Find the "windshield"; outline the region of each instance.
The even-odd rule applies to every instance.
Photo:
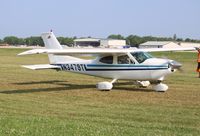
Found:
[[[139,62],[137,63],[141,63],[150,58],[153,58],[153,56],[145,52],[134,52],[130,54]]]

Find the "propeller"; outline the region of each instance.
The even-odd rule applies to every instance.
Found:
[[[168,62],[170,63],[168,63],[172,70],[177,70],[182,72],[184,70],[181,69],[182,65],[182,64],[176,61],[172,60],[170,61]]]
[[[162,56],[161,58],[168,60],[169,68],[170,66],[173,71],[175,70],[179,70],[177,71],[183,72],[183,71],[182,67],[181,69],[182,65],[181,63],[174,60],[171,60],[166,57],[167,56]]]

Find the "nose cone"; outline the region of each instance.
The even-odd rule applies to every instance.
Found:
[[[176,61],[172,60],[169,61],[169,65],[173,70],[176,69],[180,69],[182,66],[182,64]]]

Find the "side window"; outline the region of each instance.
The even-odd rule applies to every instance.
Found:
[[[129,60],[131,59],[126,55],[122,55],[124,56],[118,56],[117,60],[118,62],[118,64],[133,64],[135,63],[131,61],[133,60]]]
[[[107,57],[103,57],[99,60],[101,63],[112,64],[113,64],[113,56],[105,56]]]

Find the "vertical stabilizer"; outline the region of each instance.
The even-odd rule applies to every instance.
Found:
[[[48,49],[62,49],[62,47],[57,39],[53,33],[54,32],[46,32],[48,33],[43,33],[41,36],[45,45],[45,48]],[[51,64],[57,63],[59,60],[59,58],[52,54],[49,54],[48,57]]]
[[[45,48],[48,49],[63,49],[63,47],[62,47],[57,39],[53,33],[54,32],[46,32],[48,33],[43,33],[41,36],[45,45]],[[57,64],[73,61],[73,62],[75,61],[79,61],[81,60],[75,57],[65,55],[64,57],[63,55],[61,56],[52,54],[48,54],[50,64]]]
[[[47,49],[62,49],[62,47],[58,41],[53,33],[54,32],[49,32],[47,33],[43,33],[41,36],[44,42],[46,50]]]

